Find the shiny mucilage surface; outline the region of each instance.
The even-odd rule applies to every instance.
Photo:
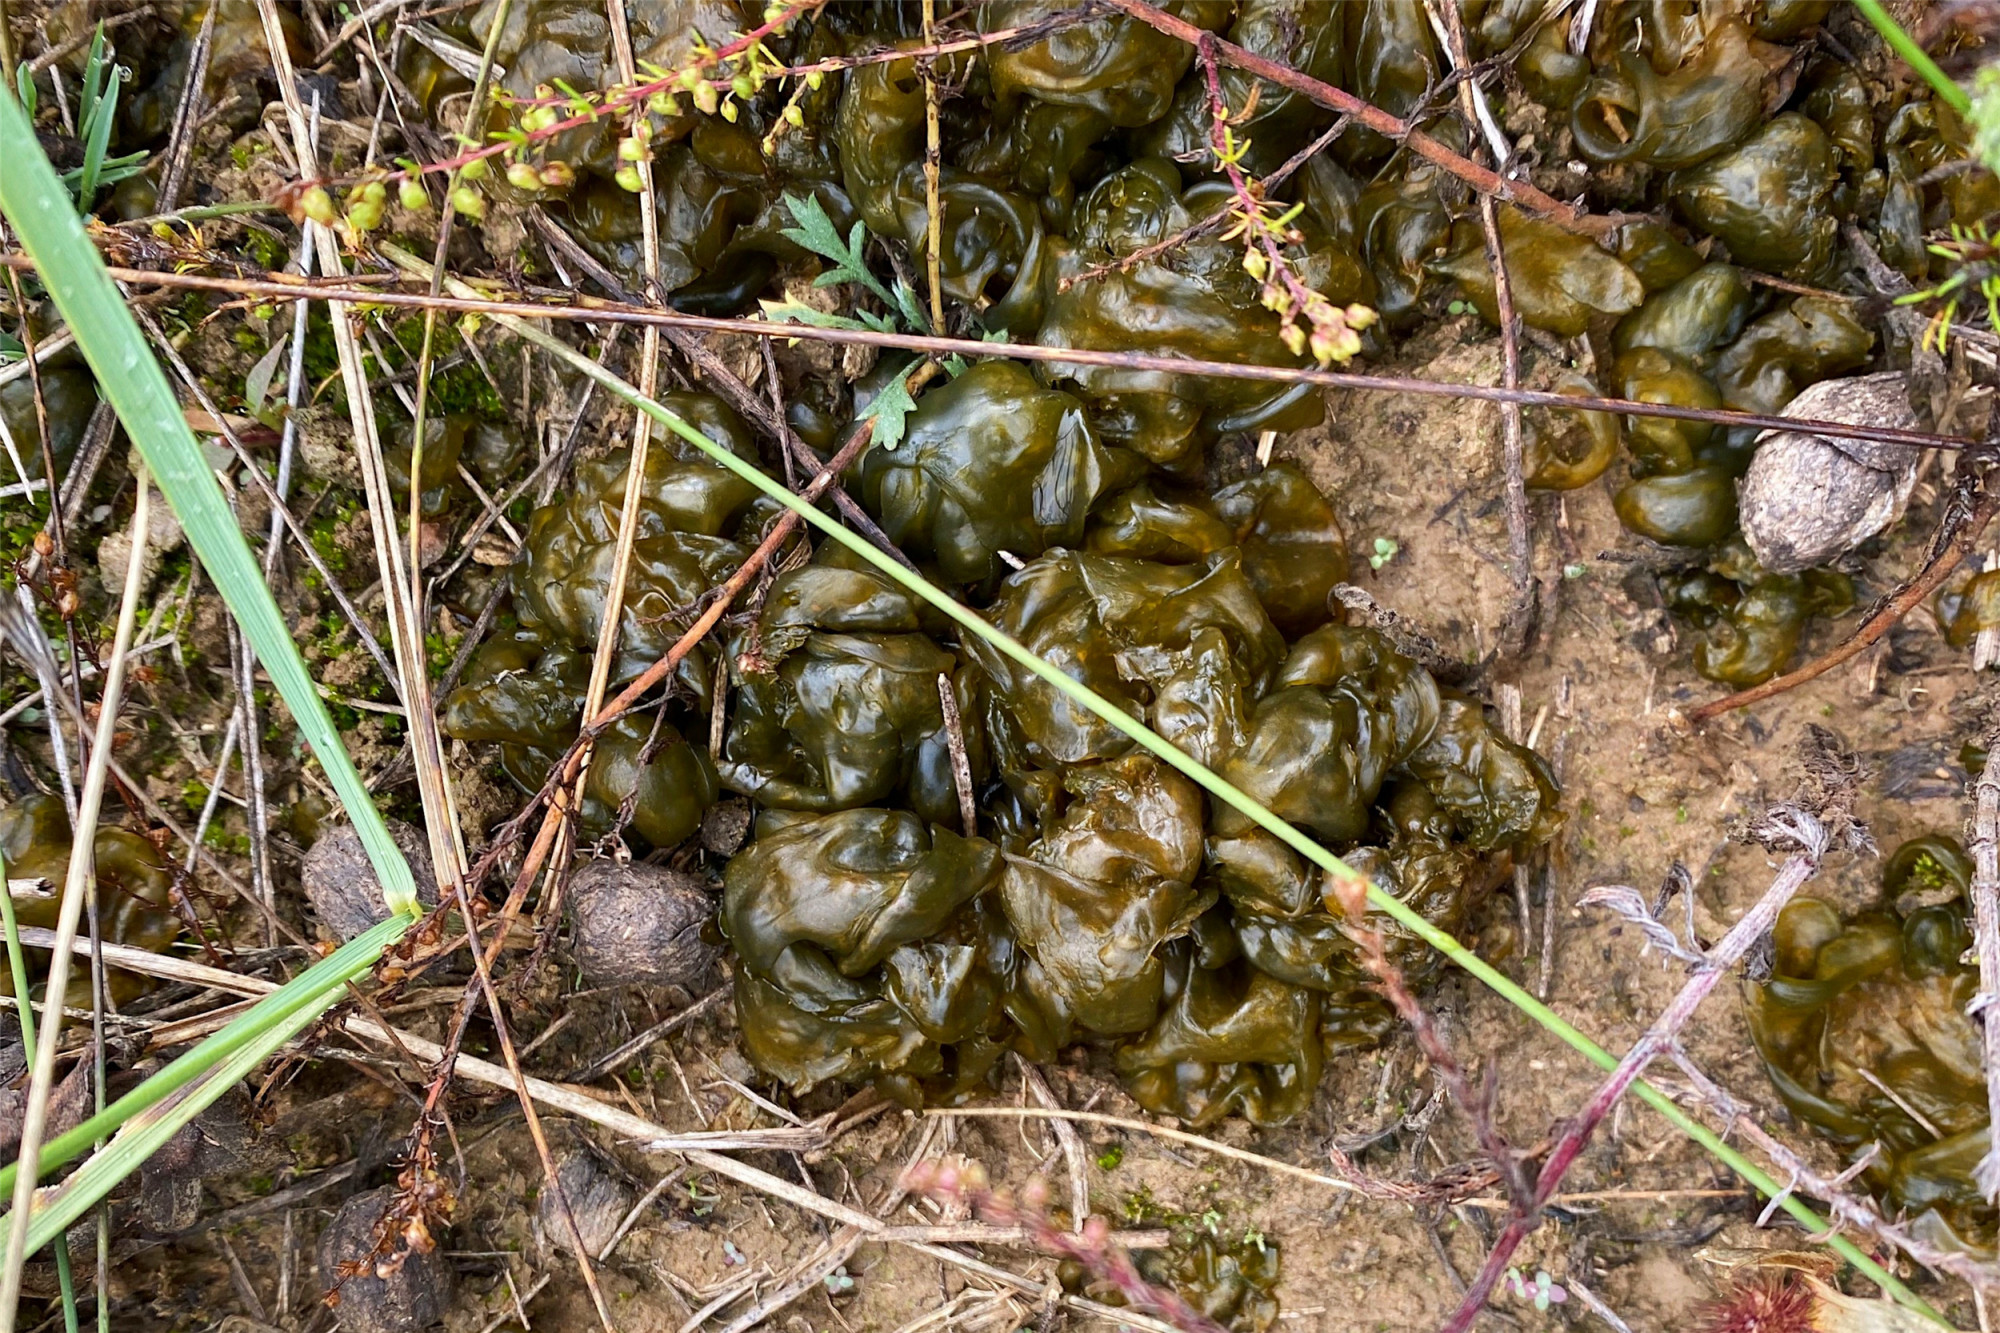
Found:
[[[123,829],[100,825],[91,844],[104,940],[147,950],[163,951],[179,936],[181,925],[170,904],[174,872],[171,864],[149,840]],[[58,924],[74,842],[70,823],[60,796],[30,795],[0,809],[0,851],[18,923],[53,930]],[[113,970],[108,983],[115,998],[128,1000],[141,992],[145,982]],[[72,972],[67,1004],[90,1008],[89,976]],[[32,948],[25,949],[33,986],[46,971],[48,951]],[[0,967],[0,993],[13,994],[12,976]]]
[[[1978,987],[1978,967],[1963,960],[1971,946],[1967,892],[1973,865],[1961,846],[1947,836],[1933,835],[1906,842],[1884,864],[1880,905],[1845,918],[1828,902],[1801,897],[1783,911],[1775,929],[1775,973],[1767,983],[1749,987],[1748,1010],[1757,1051],[1790,1111],[1853,1159],[1878,1143],[1882,1148],[1860,1178],[1891,1215],[1903,1217],[1913,1234],[1934,1245],[1991,1257],[2000,1241],[2000,1215],[1981,1197],[1973,1172],[1989,1146],[1989,1119],[1978,1026],[1965,1012]]]
[[[1214,809],[1191,782],[979,641],[963,641],[895,584],[832,546],[774,576],[724,642],[688,656],[660,707],[625,716],[598,738],[583,790],[582,832],[669,848],[689,837],[724,789],[761,806],[754,839],[725,868],[721,926],[738,955],[737,1007],[752,1061],[801,1092],[819,1083],[871,1080],[906,1100],[973,1093],[1009,1048],[1046,1060],[1077,1041],[1101,1045],[1141,1104],[1203,1124],[1236,1112],[1265,1123],[1290,1118],[1308,1105],[1329,1049],[1377,1040],[1390,1024],[1315,876],[1278,840]],[[1560,818],[1546,768],[1373,630],[1344,626],[1332,595],[1349,562],[1332,506],[1299,470],[1281,463],[1214,491],[1184,486],[1096,439],[1079,399],[1005,363],[980,363],[926,396],[898,448],[865,455],[857,491],[916,555],[955,575],[997,624],[1347,855],[1433,920],[1458,927],[1518,853],[1548,838]],[[579,466],[577,486],[530,517],[526,560],[512,571],[513,626],[488,638],[443,708],[447,735],[496,746],[500,766],[532,789],[575,737],[629,459],[620,451]],[[650,452],[629,582],[623,679],[665,649],[704,592],[741,561],[769,514],[725,471],[665,440]],[[669,404],[720,443],[750,452],[740,421],[713,399],[682,393]],[[979,829],[964,830],[953,747],[961,746]],[[1399,936],[1392,944],[1414,977],[1435,971],[1425,951]]]
[[[825,550],[791,557],[678,672],[660,705],[600,736],[585,797],[587,828],[670,847],[723,790],[756,802],[758,835],[727,867],[724,924],[742,963],[737,999],[755,1061],[792,1086],[875,1079],[904,1097],[951,1097],[981,1084],[1002,1051],[1099,1045],[1143,1104],[1203,1123],[1228,1113],[1280,1120],[1306,1105],[1328,1049],[1373,1039],[1388,1023],[1332,904],[1289,848],[1213,805],[1110,728],[981,643],[962,641],[887,581]],[[1019,640],[1226,775],[1446,928],[1457,929],[1516,857],[1551,836],[1559,802],[1545,766],[1375,632],[1348,624],[1331,596],[1349,564],[1333,505],[1293,466],[1228,471],[1238,437],[1317,425],[1325,408],[1311,388],[1068,363],[973,361],[925,387],[899,441],[873,444],[842,481],[910,559]],[[781,60],[893,51],[803,91],[785,128],[775,94],[739,98],[734,121],[681,106],[652,127],[663,285],[680,308],[732,313],[802,289],[816,262],[788,238],[786,197],[813,196],[843,237],[857,224],[899,256],[922,304],[933,224],[948,329],[1047,345],[1301,366],[1225,230],[1158,246],[1233,204],[1212,159],[1207,80],[1190,47],[1117,13],[939,60],[939,217],[926,206],[926,98],[914,7],[827,6],[772,42]],[[1533,0],[1475,0],[1464,8],[1474,58],[1514,54],[1524,87],[1593,167],[1589,205],[1633,218],[1600,243],[1506,206],[1498,215],[1516,309],[1537,330],[1595,342],[1590,371],[1529,366],[1560,392],[1776,413],[1812,383],[1865,369],[1877,347],[1849,301],[1772,288],[1759,275],[1824,285],[1840,226],[1856,223],[1914,280],[1932,273],[1924,234],[2000,209],[1991,181],[1945,168],[1969,154],[1964,126],[1912,88],[1879,114],[1848,64],[1800,47],[1833,10],[1820,0],[1698,7],[1606,0],[1579,55]],[[1693,631],[1695,669],[1743,685],[1784,670],[1813,622],[1852,603],[1843,575],[1760,570],[1738,537],[1737,488],[1755,433],[1677,421],[1538,409],[1528,414],[1528,483],[1547,490],[1606,484],[1626,528],[1673,553],[1661,594]],[[1489,321],[1498,313],[1474,200],[1459,182],[1381,136],[1352,128],[1279,185],[1295,272],[1330,301],[1379,311],[1364,352],[1460,300]],[[571,738],[611,576],[626,455],[582,463],[573,488],[532,516],[506,620],[445,706],[450,734],[499,746],[501,763],[531,786]],[[1437,84],[1448,63],[1417,0],[1176,0],[1173,13],[1470,146]],[[650,453],[614,682],[656,660],[762,533],[770,512],[738,480],[668,438]],[[603,83],[609,43],[599,7],[558,0],[514,11],[499,48],[511,89]],[[598,124],[561,149],[576,178],[541,197],[599,258],[639,287],[639,201],[613,183],[614,138]],[[1247,172],[1266,177],[1334,121],[1311,101],[1224,67],[1220,77]],[[787,385],[790,422],[824,454],[907,361],[891,355],[840,382]],[[707,0],[634,25],[639,56],[671,67],[682,34],[750,28],[758,16]],[[742,458],[770,460],[742,421],[713,398],[682,393],[668,404]],[[974,11],[987,33],[1057,16],[1055,0],[1002,0]],[[403,77],[426,100],[461,92],[464,81],[409,47]],[[1989,622],[1984,584],[1939,608],[1955,634]],[[1391,936],[1396,958],[1420,984],[1437,964],[1414,940]],[[439,21],[476,47],[498,5]],[[452,441],[446,434],[418,480],[427,513]],[[839,312],[886,316],[850,285]]]

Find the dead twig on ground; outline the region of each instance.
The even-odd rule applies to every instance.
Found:
[[[1518,403],[1502,403],[1504,499],[1514,600],[1501,622],[1499,647],[1502,658],[1517,658],[1525,651],[1535,622],[1536,592],[1532,560],[1532,530],[1526,495],[1522,408]],[[1519,390],[1521,377],[1519,331],[1494,196],[1482,192],[1477,199],[1487,262],[1491,273],[1501,338],[1504,388]],[[1448,57],[1454,70],[1464,73],[1471,65],[1461,13],[1455,0],[1424,0],[1434,23],[1445,32]],[[1476,135],[1491,120],[1476,82],[1467,77],[1459,85],[1460,108],[1468,130]],[[1507,147],[1503,137],[1490,144],[1497,170],[1505,172]]]
[[[1945,583],[1974,548],[1977,541],[2000,508],[2000,486],[1993,485],[1994,445],[2000,441],[2000,399],[1995,400],[1988,441],[1978,447],[1980,454],[1962,459],[1955,488],[1946,501],[1944,514],[1931,542],[1925,563],[1903,587],[1875,607],[1851,635],[1837,647],[1817,659],[1776,678],[1689,710],[1683,717],[1688,726],[1698,727],[1730,711],[1756,704],[1808,682],[1846,662],[1883,638],[1894,626]]]

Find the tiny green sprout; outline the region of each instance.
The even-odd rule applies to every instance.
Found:
[[[1453,316],[1459,316],[1467,313],[1471,308],[1467,302],[1460,300],[1452,300],[1447,307],[1447,313]]]
[[[418,180],[410,178],[400,182],[398,194],[399,201],[404,209],[413,212],[422,212],[428,210],[431,201],[428,192]]]
[[[478,191],[466,185],[460,185],[453,190],[450,197],[453,209],[474,222],[484,219],[486,207],[484,199]]]
[[[1115,1144],[1097,1156],[1096,1161],[1098,1168],[1107,1172],[1116,1169],[1122,1162],[1124,1154],[1124,1145]]]
[[[1587,572],[1587,565],[1581,562],[1577,562],[1564,565],[1562,572],[1564,579],[1573,580],[1584,577]]]
[[[855,1280],[842,1265],[826,1276],[824,1280],[827,1292],[832,1296],[852,1291],[855,1286]]]
[[[468,182],[474,182],[484,179],[489,172],[485,158],[481,157],[475,157],[464,162],[459,169],[460,180]]]
[[[1395,558],[1400,549],[1399,545],[1394,539],[1386,537],[1376,537],[1372,544],[1372,551],[1368,558],[1371,568],[1378,570]]]
[[[1208,1208],[1198,1219],[1203,1228],[1212,1236],[1218,1236],[1220,1225],[1222,1221],[1222,1214],[1214,1208]]]
[[[1253,1246],[1261,1254],[1266,1252],[1266,1237],[1260,1229],[1253,1227],[1245,1229],[1241,1243],[1246,1246]]]

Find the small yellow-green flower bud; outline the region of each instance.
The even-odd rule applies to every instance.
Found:
[[[1288,323],[1282,327],[1280,337],[1287,347],[1294,355],[1304,354],[1307,344],[1307,334],[1297,325]]]
[[[738,74],[731,80],[731,88],[737,97],[747,99],[753,97],[757,90],[757,83],[752,78],[745,74]]]
[[[483,220],[486,210],[486,204],[482,195],[476,190],[468,186],[460,185],[451,193],[451,204],[455,211],[474,221]]]
[[[506,178],[508,183],[517,189],[529,192],[539,191],[543,184],[540,174],[532,164],[525,162],[516,162],[507,167]]]
[[[427,191],[421,183],[414,179],[405,179],[399,186],[399,201],[405,209],[414,212],[421,212],[427,210],[431,202]]]
[[[669,118],[678,116],[680,112],[678,101],[672,93],[662,90],[654,93],[648,99],[649,110],[654,114]]]
[[[306,218],[323,225],[330,225],[336,220],[337,210],[329,193],[323,186],[311,186],[299,196],[299,209]]]
[[[475,182],[484,178],[488,173],[486,158],[481,157],[469,159],[463,163],[459,170],[460,179],[469,182]]]
[[[795,102],[786,106],[783,113],[784,121],[795,128],[803,129],[804,125],[804,115],[802,107]]]
[[[647,155],[645,147],[637,138],[625,137],[620,140],[617,146],[617,157],[621,162],[634,163],[645,159]]]
[[[738,107],[736,102],[730,101],[722,104],[720,110],[722,117],[726,122],[735,123],[738,118]]]
[[[715,87],[705,80],[698,80],[691,91],[697,110],[704,114],[714,114],[718,108],[719,99]]]
[[[552,161],[543,165],[540,171],[540,178],[543,185],[552,189],[566,189],[575,183],[575,173],[568,163],[560,161]]]
[[[633,193],[640,193],[643,189],[643,181],[636,165],[626,164],[617,169],[614,179],[621,188]]]
[[[824,71],[814,70],[805,75],[808,88],[813,91],[818,91],[823,87],[825,79]]]

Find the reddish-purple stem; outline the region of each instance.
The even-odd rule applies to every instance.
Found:
[[[1440,1333],[1467,1333],[1506,1270],[1518,1245],[1539,1225],[1540,1213],[1580,1154],[1588,1138],[1654,1058],[1672,1049],[1682,1028],[1729,971],[1774,924],[1779,913],[1816,870],[1824,850],[1824,836],[1803,817],[1800,822],[1811,836],[1803,839],[1805,849],[1789,858],[1766,893],[1735,925],[1709,955],[1708,963],[1691,977],[1669,1005],[1598,1088],[1582,1112],[1571,1121],[1557,1141],[1538,1175],[1530,1212],[1514,1211],[1456,1312],[1442,1328]]]

